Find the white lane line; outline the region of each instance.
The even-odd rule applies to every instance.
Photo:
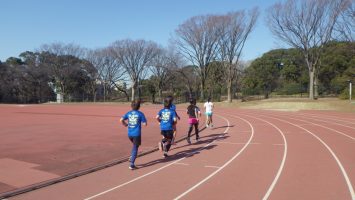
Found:
[[[91,196],[87,198],[84,199],[87,200],[93,199],[100,196],[110,192],[114,190],[124,186],[141,179],[145,177],[155,173],[165,168],[177,163],[178,162],[186,158],[187,157],[183,157],[171,163],[157,169],[143,175],[129,181],[114,187],[110,189],[104,191],[95,195]]]
[[[345,127],[352,129],[355,129],[355,127],[353,126],[349,126],[342,124],[334,122],[322,120],[314,118],[311,118],[314,120],[323,122],[328,123],[334,124]]]
[[[349,138],[353,140],[355,140],[355,138],[340,131],[336,130],[332,128],[327,127],[322,125],[310,122],[308,122],[312,125],[313,125],[325,128],[326,129],[331,130],[340,134]],[[306,121],[299,119],[291,117],[287,117],[290,119],[291,119],[304,122]],[[276,116],[274,115],[270,114],[273,116]],[[300,124],[299,126],[301,126]]]
[[[207,181],[212,177],[222,170],[227,166],[244,151],[251,141],[253,139],[254,135],[254,129],[250,122],[242,118],[235,116],[229,115],[236,118],[239,118],[247,123],[248,123],[251,128],[251,135],[248,141],[240,151],[236,154],[222,166],[205,178],[195,185],[193,186],[189,189],[175,198],[173,199],[175,200],[179,199],[183,197],[201,185]],[[220,116],[221,117],[225,119],[224,117]],[[219,116],[218,114],[217,116]],[[228,122],[229,124],[229,121]]]
[[[203,167],[210,168],[217,168],[218,169],[222,167],[217,166],[205,166]]]
[[[183,163],[173,163],[176,165],[180,165],[189,166],[189,164]]]
[[[352,119],[340,120],[345,118],[343,118],[331,117],[333,118],[326,117],[319,115],[313,115],[315,114],[311,115],[309,115],[298,113],[300,114],[296,114],[299,115],[307,117],[310,117],[324,119],[335,121],[345,122],[346,123],[355,124],[355,123],[350,121],[346,121],[346,120],[350,120]]]
[[[284,144],[273,144],[276,145],[283,145],[284,147],[283,157],[279,168],[272,183],[271,184],[263,198],[263,200],[267,200],[268,199],[276,184],[279,179],[280,176],[284,167],[287,155],[288,149],[287,141],[285,136],[283,132],[277,126],[270,122],[259,118],[248,115],[245,115],[262,121],[269,124],[272,126],[279,132],[283,139]]]
[[[355,200],[355,193],[350,180],[342,164],[336,155],[328,145],[320,138],[312,132],[310,131],[309,130],[297,125],[298,124],[294,124],[285,120],[282,120],[274,117],[266,116],[265,117],[276,119],[300,128],[307,132],[320,141],[326,148],[331,154],[336,161],[343,175],[347,185],[352,198],[352,200]]]
[[[187,154],[186,156],[175,161],[171,163],[165,165],[157,169],[143,175],[129,181],[114,187],[110,189],[104,191],[95,195],[86,198],[83,200],[90,200],[105,194],[122,187],[136,181],[141,179],[145,177],[160,171],[161,170],[179,162],[179,161],[183,160],[191,155],[196,153],[204,149],[214,143],[214,140],[222,136],[217,136],[219,137],[214,137],[212,141],[204,146],[192,152]],[[227,127],[223,133],[224,134],[226,134],[228,132],[230,125],[229,121],[226,118],[222,117],[220,117],[227,121]]]

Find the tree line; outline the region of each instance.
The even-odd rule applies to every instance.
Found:
[[[307,65],[303,57],[302,52],[294,48],[288,49],[278,49],[269,51],[259,58],[253,61],[249,67],[243,71],[244,74],[242,80],[242,93],[245,95],[262,95],[267,98],[271,95],[308,95],[309,77]],[[320,56],[319,69],[317,76],[318,83],[317,86],[318,94],[314,97],[325,96],[340,96],[342,98],[348,98],[349,86],[348,80],[354,80],[355,70],[355,42],[337,42],[333,41],[324,45],[324,49]]]
[[[144,96],[150,96],[152,101],[163,96],[167,92],[175,95],[192,96],[203,100],[208,96],[213,96],[218,100],[223,94],[230,103],[236,94],[248,95],[262,94],[267,98],[272,92],[289,94],[308,92],[309,98],[313,99],[320,94],[340,94],[345,91],[345,79],[354,80],[354,0],[288,0],[283,3],[276,3],[266,11],[267,17],[266,22],[275,37],[289,45],[291,49],[279,49],[268,52],[250,63],[242,62],[243,49],[260,15],[259,9],[243,10],[220,15],[204,15],[192,17],[178,26],[169,46],[164,47],[152,41],[124,39],[116,41],[106,47],[92,50],[73,44],[56,43],[43,45],[34,52],[28,51],[21,53],[18,58],[10,57],[4,62],[0,62],[0,102],[35,103],[55,101],[57,93],[63,95],[65,101],[97,101],[130,100]]]

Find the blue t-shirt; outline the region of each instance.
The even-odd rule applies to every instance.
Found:
[[[173,125],[176,118],[175,112],[170,109],[165,109],[160,110],[158,114],[159,117],[161,121],[160,122],[160,126],[161,130],[173,130]]]
[[[178,117],[178,115],[176,111],[176,106],[173,104],[171,104],[170,109],[171,110],[175,113],[176,117]]]
[[[139,111],[135,110],[133,110],[128,112],[122,117],[124,121],[128,119],[128,136],[140,136],[141,134],[141,123],[145,123],[147,122],[145,117],[143,113]]]
[[[171,104],[170,109],[171,110],[175,112],[176,112],[176,106],[173,104]]]

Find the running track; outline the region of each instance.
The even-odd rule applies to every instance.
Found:
[[[346,113],[310,111],[306,112],[284,112],[252,110],[218,109],[214,116],[215,124],[214,128],[203,129],[201,133],[201,141],[189,145],[184,141],[178,143],[170,152],[170,158],[163,159],[160,152],[155,152],[138,158],[136,162],[139,169],[134,171],[130,171],[126,162],[89,174],[10,198],[11,199],[77,199],[220,199],[289,199],[355,200],[355,115]]]

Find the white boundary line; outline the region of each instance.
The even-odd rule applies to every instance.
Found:
[[[331,122],[319,119],[315,118],[311,118],[314,120],[323,122],[328,123],[334,124],[345,127],[352,129],[355,129],[355,127],[349,126],[335,122]],[[347,123],[349,122],[344,122]]]
[[[344,133],[340,131],[334,130],[336,129],[331,128],[318,124],[310,122],[307,122],[316,126],[322,127],[326,129],[331,130],[340,134],[349,138],[353,140],[355,140],[355,138]],[[307,121],[303,120],[287,116],[285,117],[289,117],[287,118],[295,120],[305,122]],[[271,116],[275,116],[276,115],[270,114]],[[297,125],[300,126],[302,125]]]
[[[190,165],[185,163],[181,163],[177,162],[179,163],[175,163],[173,164],[178,165],[188,166]]]
[[[188,154],[184,157],[177,160],[173,162],[163,166],[157,169],[143,175],[133,179],[124,183],[107,190],[104,191],[95,195],[86,198],[83,200],[90,200],[105,194],[122,187],[136,181],[141,179],[145,177],[155,173],[174,164],[178,163],[178,162],[187,158],[191,155],[196,153],[211,145],[212,143],[213,145],[214,140],[220,137],[221,136],[216,136],[218,137],[213,137],[215,138],[211,142],[195,151],[192,152]],[[228,126],[223,133],[225,134],[228,132],[230,125],[229,121],[225,118],[220,116],[222,118],[226,120]]]
[[[270,122],[259,118],[248,115],[245,115],[251,117],[269,124],[272,126],[279,132],[283,139],[284,143],[285,144],[272,144],[275,145],[284,145],[284,149],[283,156],[280,166],[276,174],[274,179],[271,184],[264,196],[263,199],[263,200],[267,200],[268,199],[276,184],[279,179],[280,176],[284,167],[287,155],[288,149],[287,141],[285,136],[283,132],[277,126]],[[244,115],[243,113],[242,115]]]
[[[221,167],[217,166],[205,166],[203,167],[210,168],[218,168],[219,169]]]
[[[327,121],[323,119],[324,120],[320,119],[316,118],[318,117],[310,117],[312,120],[319,121],[327,123],[335,124],[341,126],[346,127],[351,129],[355,129],[355,127],[353,127],[342,124],[330,121]],[[306,116],[301,114],[296,114],[300,116],[296,116],[299,117]],[[286,116],[291,118],[290,115],[285,115],[285,114],[281,116]],[[311,123],[313,122],[308,122],[307,120],[307,123]],[[325,118],[329,120],[331,119],[327,118]],[[350,123],[345,121],[344,121],[346,123]]]
[[[193,186],[189,189],[175,198],[173,199],[175,200],[179,199],[183,197],[201,185],[207,181],[215,175],[222,170],[227,166],[236,158],[244,151],[251,141],[254,136],[254,129],[250,122],[242,118],[235,116],[233,116],[239,118],[247,123],[248,123],[251,128],[252,132],[250,137],[248,141],[240,151],[236,154],[222,166],[218,169],[205,178],[195,185]],[[228,127],[229,125],[229,120],[228,122]],[[224,117],[220,116],[221,117],[225,119]],[[218,114],[217,116],[219,116]]]
[[[306,129],[302,127],[287,121],[279,119],[274,117],[266,116],[266,117],[275,119],[292,125],[300,128],[307,132],[313,136],[321,142],[327,149],[331,154],[336,161],[343,175],[349,190],[350,194],[352,198],[352,200],[355,200],[355,193],[350,180],[343,166],[340,161],[336,155],[332,150],[325,142],[312,132],[307,129]]]
[[[331,120],[344,122],[346,123],[355,124],[355,122],[350,121],[346,121],[346,120],[350,120],[352,119],[348,119],[335,117],[332,118],[320,115],[314,114],[307,114],[297,113],[297,115],[299,115],[303,116],[316,118],[325,119]]]

